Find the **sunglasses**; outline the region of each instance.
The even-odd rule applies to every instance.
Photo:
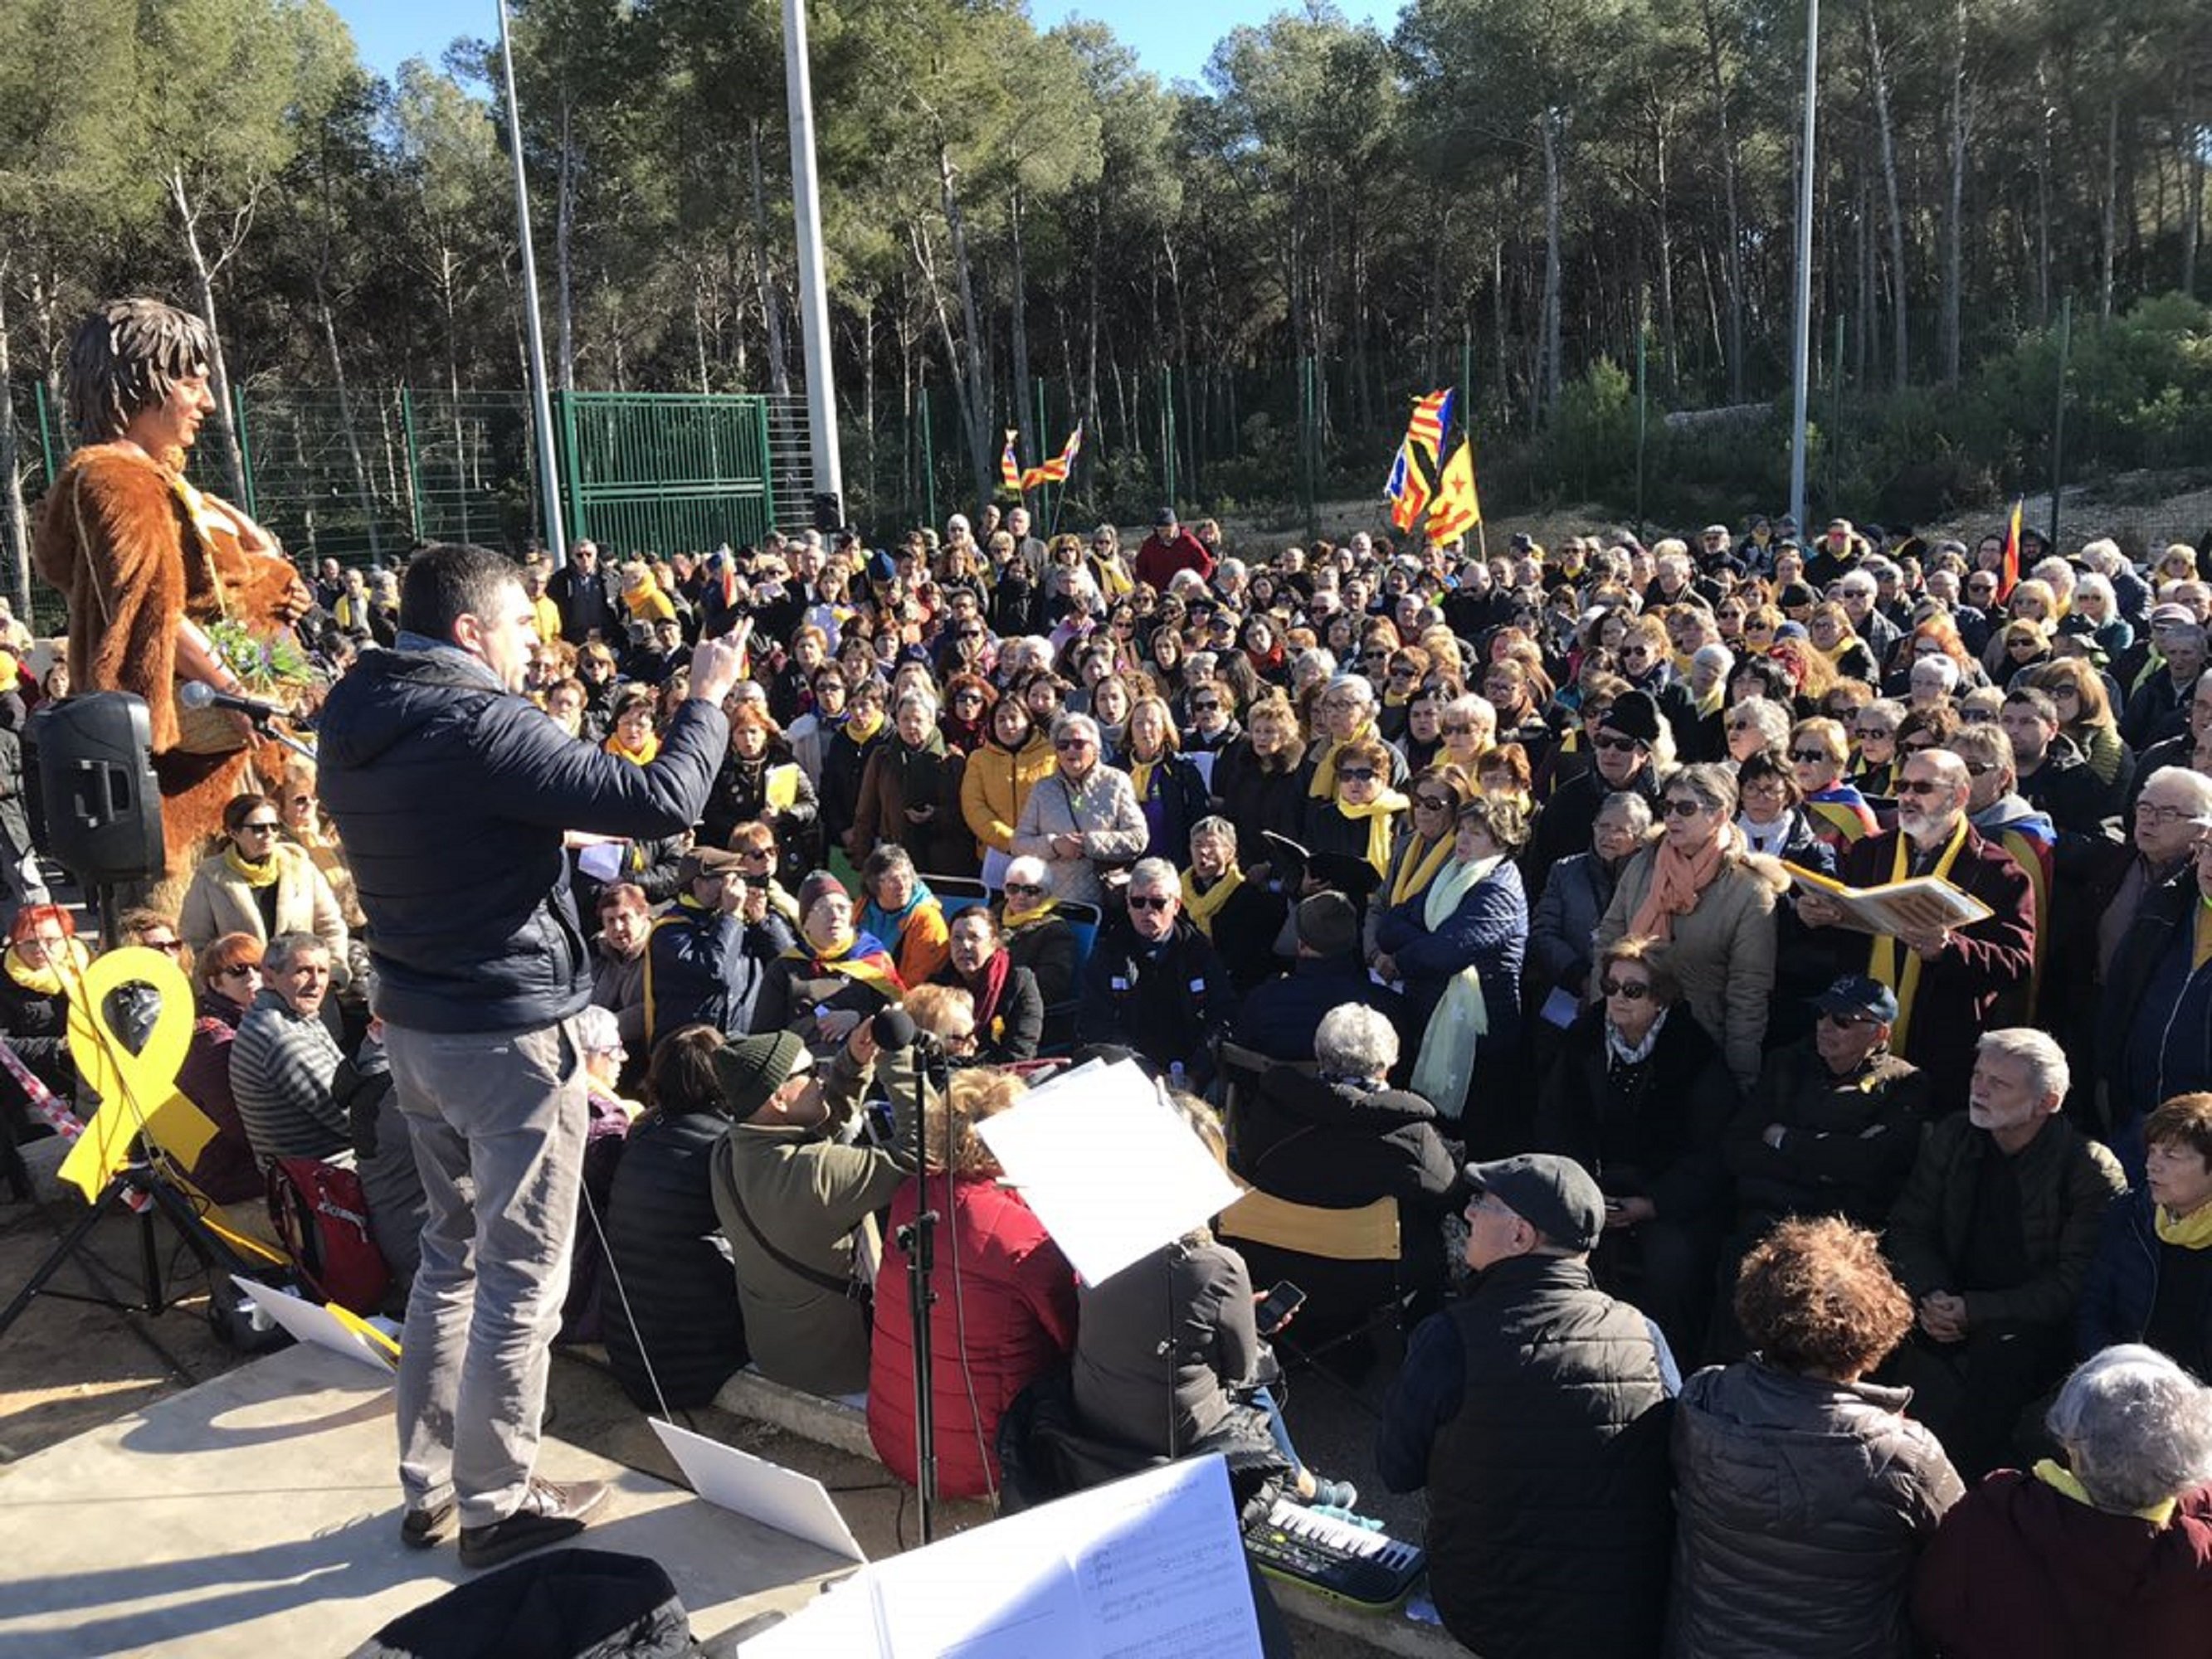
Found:
[[[1820,1018],[1839,1029],[1852,1030],[1880,1023],[1874,1016],[1863,1013],[1840,1013],[1824,1009],[1820,1012]]]
[[[1054,747],[1058,751],[1075,751],[1091,748],[1095,746],[1091,739],[1073,737],[1054,739]]]
[[[185,948],[182,941],[174,938],[160,940],[142,940],[141,944],[146,947],[170,953],[180,953]]]
[[[1036,895],[1045,890],[1042,884],[1008,881],[1004,884],[1004,891],[1009,894]]]
[[[1414,802],[1417,808],[1441,811],[1451,810],[1455,803],[1449,797],[1439,797],[1425,794],[1415,794]]]
[[[313,805],[315,798],[311,794],[302,793],[294,795],[289,798],[289,805],[295,806],[304,806]]]
[[[953,701],[956,705],[978,703],[983,701],[981,693],[971,690],[963,690],[955,695]]]
[[[1896,737],[1896,728],[1879,726],[1863,726],[1855,728],[1855,734],[1863,740],[1885,740]]]
[[[1443,725],[1442,731],[1448,735],[1472,735],[1476,728],[1471,723],[1459,722],[1447,722]]]
[[[241,833],[258,834],[276,834],[282,826],[277,821],[254,821],[243,823],[240,826]]]
[[[1218,700],[1202,700],[1193,702],[1192,708],[1194,713],[1219,712],[1224,705]]]
[[[1127,906],[1131,910],[1151,911],[1164,911],[1176,902],[1173,897],[1163,895],[1130,895],[1127,900]]]
[[[1651,988],[1648,983],[1637,981],[1621,981],[1609,978],[1601,981],[1600,988],[1603,996],[1608,999],[1617,998],[1632,1002],[1646,1000],[1651,995]]]
[[[1340,781],[1345,782],[1371,782],[1378,776],[1377,771],[1371,768],[1340,768],[1337,775]]]
[[[1935,795],[1945,793],[1948,786],[1936,780],[1902,780],[1895,786],[1898,794],[1917,796]]]
[[[1707,810],[1703,803],[1694,799],[1668,799],[1661,809],[1663,817],[1687,818],[1692,817]]]
[[[1595,746],[1599,750],[1617,753],[1630,752],[1642,746],[1640,740],[1625,737],[1600,734],[1594,738]]]
[[[258,964],[246,963],[224,968],[218,970],[218,977],[246,978],[261,976],[262,969]]]
[[[1792,761],[1814,765],[1837,758],[1825,750],[1791,750],[1789,757]]]
[[[1987,762],[1977,763],[1966,763],[1966,769],[1970,776],[1977,778],[1987,775],[1998,769],[1995,763]]]

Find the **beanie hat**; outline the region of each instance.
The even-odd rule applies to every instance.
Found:
[[[817,870],[808,875],[801,884],[797,896],[799,917],[802,922],[817,902],[832,894],[845,895],[847,890],[836,875],[826,870]]]
[[[811,1068],[811,1059],[803,1042],[792,1031],[752,1036],[729,1042],[714,1052],[711,1063],[726,1106],[732,1120],[748,1120],[793,1075]]]
[[[1601,728],[1610,730],[1648,744],[1655,743],[1658,736],[1660,716],[1656,702],[1649,693],[1633,689],[1616,697],[1600,722]]]

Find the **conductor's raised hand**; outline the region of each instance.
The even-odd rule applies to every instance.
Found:
[[[739,679],[744,641],[750,631],[749,619],[733,633],[714,639],[702,640],[694,651],[690,676],[690,696],[692,700],[702,700],[719,706]]]

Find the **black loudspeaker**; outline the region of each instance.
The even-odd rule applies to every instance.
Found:
[[[106,691],[83,694],[42,706],[32,718],[29,736],[37,747],[47,826],[46,851],[88,888],[152,879],[165,872],[166,858],[159,787],[150,759],[150,724],[147,702],[134,694]]]
[[[817,493],[811,496],[813,527],[826,536],[839,531],[844,525],[841,498],[836,493]]]

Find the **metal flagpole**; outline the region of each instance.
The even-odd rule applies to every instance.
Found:
[[[1793,337],[1793,380],[1790,511],[1802,533],[1806,525],[1807,436],[1811,323],[1812,255],[1818,55],[1819,0],[1807,0],[1804,99],[1796,246],[1797,279]]]
[[[566,567],[567,552],[554,444],[551,411],[521,138],[520,113],[512,59],[507,0],[498,0],[501,50],[520,234],[527,342],[532,379],[533,416],[537,434],[539,479],[548,547],[556,568]]]
[[[782,0],[794,207],[815,511],[817,522],[826,515],[842,523],[843,514],[841,453],[836,424],[826,279],[823,265],[805,0]]]

